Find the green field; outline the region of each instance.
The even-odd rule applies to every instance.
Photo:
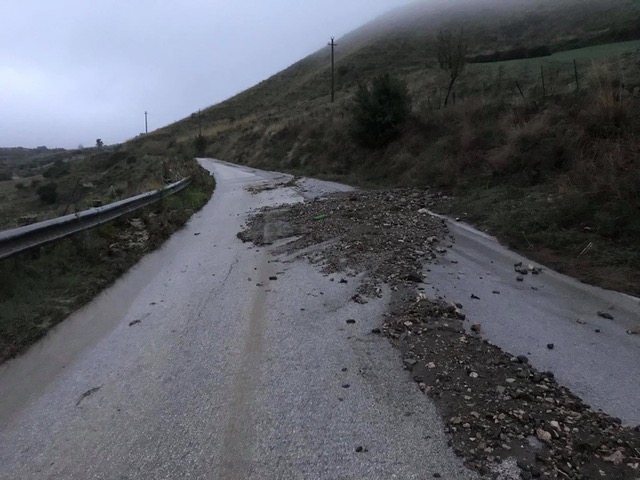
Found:
[[[540,66],[549,67],[555,67],[561,65],[573,65],[574,60],[584,66],[596,61],[611,59],[616,57],[620,57],[626,54],[640,53],[640,40],[606,44],[559,52],[547,57],[534,58],[530,59],[521,59],[499,62],[483,63],[477,64],[478,66],[495,68],[503,67],[513,71],[521,70],[527,68],[539,70]]]

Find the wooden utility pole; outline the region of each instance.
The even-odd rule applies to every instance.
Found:
[[[146,110],[145,113],[145,134],[148,134],[148,125],[147,116],[148,114]]]
[[[334,54],[335,48],[337,45],[334,41],[334,37],[331,37],[331,42],[328,44],[331,48],[331,102],[333,103],[335,100],[335,69]]]

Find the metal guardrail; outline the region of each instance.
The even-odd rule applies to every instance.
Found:
[[[0,232],[0,259],[6,258],[23,251],[55,241],[76,233],[90,229],[152,204],[165,197],[180,191],[190,184],[191,176],[180,181],[167,186],[162,189],[145,193],[100,207],[93,208],[74,214],[52,219],[26,226]]]

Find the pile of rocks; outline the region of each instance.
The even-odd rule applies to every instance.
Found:
[[[621,421],[592,410],[565,388],[558,385],[551,372],[539,372],[530,366],[526,357],[510,355],[480,339],[481,325],[471,325],[472,335],[465,334],[463,306],[432,303],[414,289],[422,280],[421,271],[425,263],[445,253],[453,241],[445,223],[429,214],[428,210],[440,201],[438,197],[426,191],[411,189],[342,193],[300,204],[262,210],[250,219],[245,230],[237,235],[243,240],[263,245],[287,238],[293,239],[279,251],[306,251],[307,247],[322,246],[304,255],[327,273],[339,272],[368,273],[353,301],[364,303],[365,297],[379,292],[378,284],[387,282],[396,293],[397,311],[389,315],[383,330],[402,351],[405,365],[422,391],[433,399],[445,418],[455,452],[466,459],[467,465],[490,477],[504,459],[517,459],[522,478],[614,479],[640,480],[640,430],[622,427]],[[517,275],[540,274],[539,268],[517,264],[513,267]]]
[[[310,259],[321,264],[323,271],[329,273],[342,271],[367,272],[373,283],[384,282],[393,285],[405,282],[422,282],[421,272],[423,263],[433,259],[439,254],[444,254],[452,239],[447,240],[448,230],[444,222],[429,215],[428,209],[436,201],[429,192],[415,189],[397,189],[393,190],[341,193],[284,208],[270,208],[261,211],[251,218],[245,230],[237,235],[244,241],[251,241],[259,245],[269,244],[283,238],[299,237],[285,247],[293,252],[314,245],[327,243],[318,256],[308,255]],[[282,225],[281,229],[268,228],[267,225]]]
[[[622,427],[619,420],[593,410],[555,381],[553,373],[536,371],[525,356],[512,356],[474,335],[465,334],[460,306],[432,303],[419,297],[415,302],[390,315],[384,329],[402,351],[406,368],[410,370],[420,389],[436,402],[444,417],[456,452],[467,460],[468,465],[488,475],[506,458],[517,458],[523,479],[544,478],[593,479],[600,478],[637,480],[640,476],[640,430]],[[476,325],[475,332],[482,326]]]

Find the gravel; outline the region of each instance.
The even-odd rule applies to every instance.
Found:
[[[430,302],[421,291],[423,265],[443,254],[453,241],[444,222],[430,215],[428,211],[438,200],[438,196],[422,190],[399,189],[381,191],[340,193],[303,204],[258,211],[238,237],[263,246],[287,238],[291,240],[279,249],[290,252],[297,251],[327,273],[341,272],[348,277],[366,273],[353,302],[366,303],[368,297],[379,295],[381,283],[386,283],[394,293],[393,306],[381,331],[375,328],[372,333],[385,333],[401,352],[405,367],[422,392],[434,401],[446,421],[451,445],[470,467],[490,478],[496,478],[509,462],[516,464],[522,478],[615,479],[640,480],[640,431],[624,427],[619,420],[592,409],[555,381],[553,373],[536,371],[524,355],[511,355],[481,339],[481,324],[471,325],[471,334],[465,333],[463,306]],[[541,273],[539,268],[516,264],[517,281],[524,281],[523,275]],[[264,226],[274,222],[280,226],[276,236]]]

